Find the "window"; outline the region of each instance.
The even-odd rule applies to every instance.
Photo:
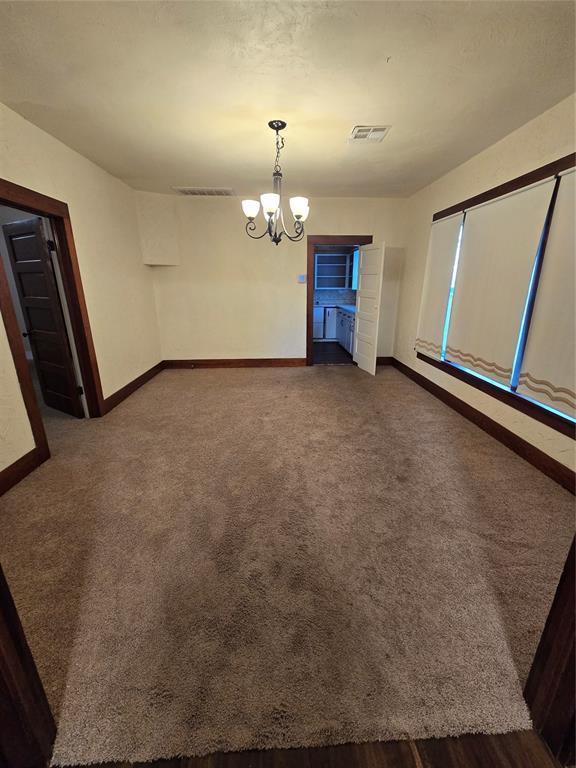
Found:
[[[462,204],[460,210],[437,214],[432,226],[415,349],[419,356],[471,383],[482,379],[492,394],[506,392],[510,404],[528,403],[538,411],[545,409],[573,429],[576,413],[575,375],[574,252],[575,173],[562,168],[552,174],[548,165],[536,179],[531,173],[529,183],[519,184],[522,179]]]

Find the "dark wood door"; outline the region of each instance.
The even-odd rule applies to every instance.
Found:
[[[26,325],[26,335],[29,339],[44,402],[54,409],[82,418],[84,414],[80,396],[80,390],[76,379],[71,351],[48,244],[44,235],[40,217],[4,225],[3,230],[14,277]]]

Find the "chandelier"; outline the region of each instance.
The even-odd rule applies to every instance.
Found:
[[[252,239],[260,239],[268,235],[270,239],[275,245],[279,244],[284,236],[291,241],[300,241],[304,235],[304,224],[309,214],[309,202],[307,197],[290,197],[289,202],[291,211],[294,218],[294,234],[290,236],[285,225],[282,207],[282,173],[280,163],[280,153],[285,143],[280,133],[286,126],[286,122],[279,120],[273,120],[268,123],[270,128],[276,132],[276,154],[273,173],[273,191],[260,195],[260,203],[256,200],[242,200],[242,209],[248,220],[246,224],[246,232]],[[262,204],[262,212],[266,222],[266,228],[262,234],[256,235],[257,226],[255,221],[260,209]]]

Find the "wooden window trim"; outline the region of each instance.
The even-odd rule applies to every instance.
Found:
[[[440,220],[469,209],[536,183],[549,177],[553,177],[560,173],[576,166],[576,153],[572,153],[511,180],[433,214],[433,223]]]
[[[428,364],[490,396],[550,427],[573,439],[576,439],[576,425],[529,400],[515,392],[505,390],[473,375],[447,361],[443,361],[432,358],[420,352],[416,352],[417,358]]]

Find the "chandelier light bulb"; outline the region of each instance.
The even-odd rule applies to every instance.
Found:
[[[307,217],[309,210],[309,203],[308,198],[299,196],[291,197],[289,201],[290,207],[293,215],[296,220],[305,220],[305,217]]]
[[[280,195],[276,193],[265,193],[260,196],[263,211],[266,217],[269,217],[275,214],[278,209],[280,202]]]
[[[260,209],[260,201],[247,199],[242,201],[242,208],[245,215],[248,219],[252,220],[256,218]]]

